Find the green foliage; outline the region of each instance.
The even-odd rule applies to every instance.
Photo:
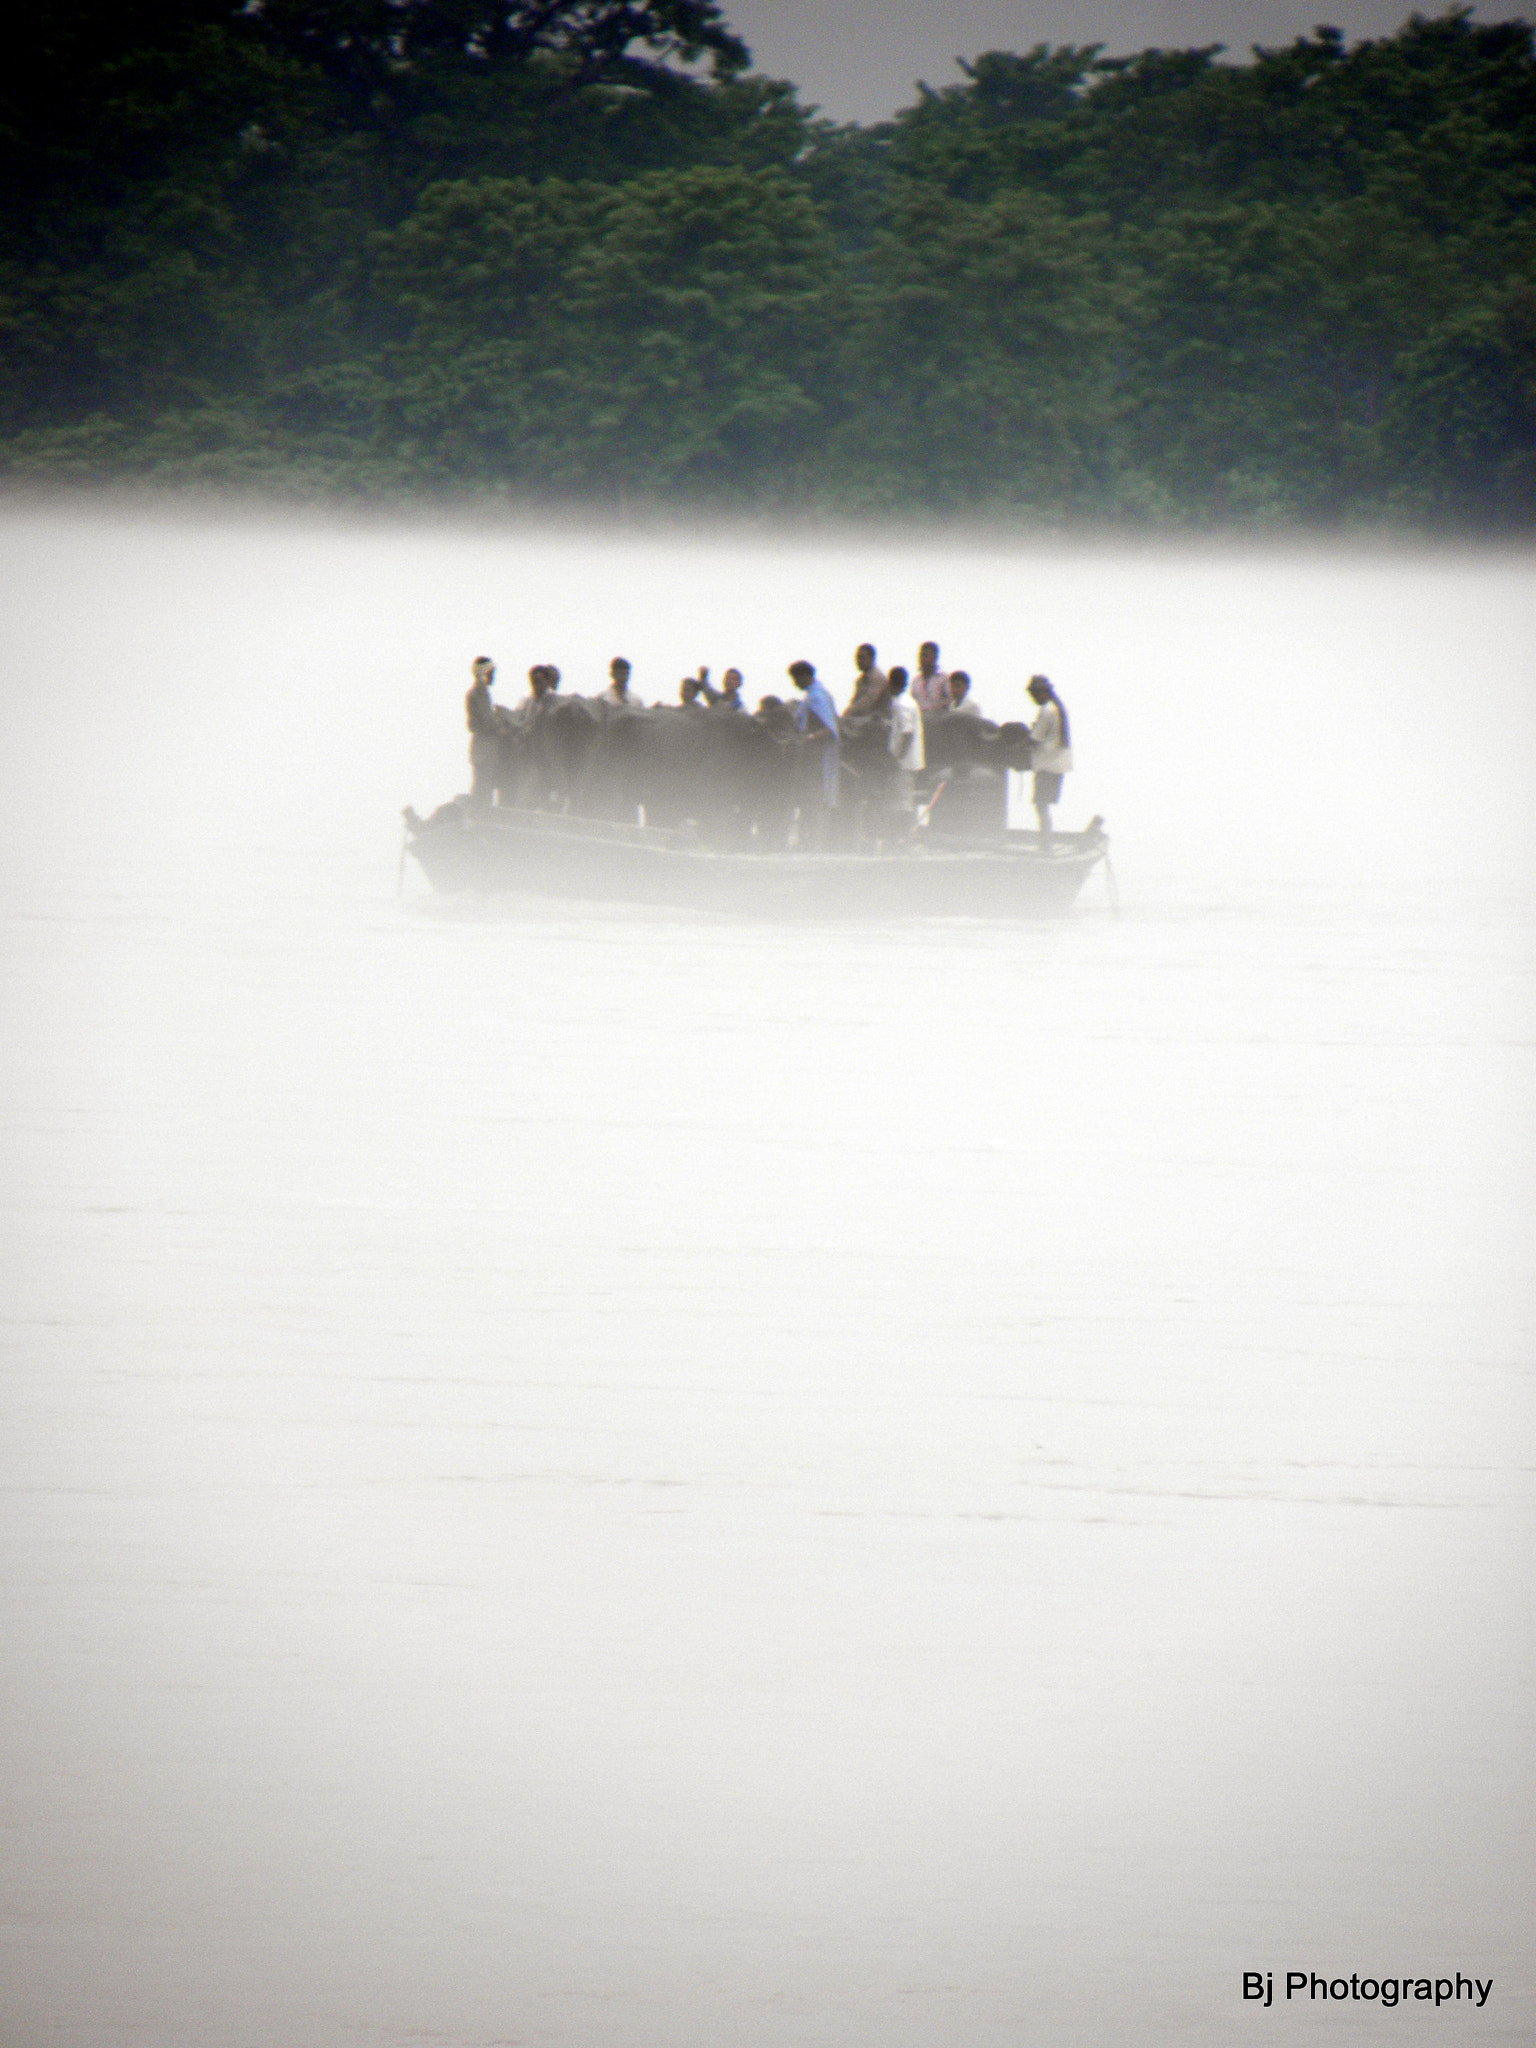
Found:
[[[1271,513],[1326,520],[1378,495],[1382,416],[1400,353],[1424,336],[1451,287],[1433,238],[1412,222],[1363,198],[1296,209],[1259,202],[1170,215],[1136,239],[1142,276],[1140,336],[1144,367],[1128,414],[1128,439],[1138,465],[1156,474],[1186,503],[1215,517],[1242,506],[1248,478],[1266,478],[1262,494]]]
[[[1523,280],[1488,300],[1461,310],[1432,330],[1401,359],[1382,429],[1390,467],[1406,510],[1424,516],[1464,520],[1484,527],[1536,522],[1536,289]]]
[[[121,0],[42,0],[13,29],[0,102],[0,468],[38,476],[159,475],[305,490],[460,489],[894,508],[933,515],[985,504],[1049,520],[1529,523],[1536,518],[1536,58],[1524,23],[1476,24],[1462,8],[1353,47],[1330,28],[1234,64],[1213,47],[1109,60],[1094,46],[984,53],[885,124],[843,127],[807,116],[789,87],[754,75],[716,0]]]
[[[510,181],[465,182],[432,188],[406,224],[379,245],[375,286],[380,304],[394,313],[400,339],[389,349],[390,429],[408,466],[432,477],[602,493],[622,487],[651,492],[788,472],[818,408],[812,394],[824,361],[835,268],[832,245],[807,196],[778,173],[701,168],[678,175],[650,174],[608,187]]]
[[[949,509],[980,501],[1026,507],[1053,515],[1099,507],[1115,415],[1114,360],[1123,311],[1103,222],[1069,220],[1051,200],[1028,192],[1005,193],[978,206],[956,203],[930,185],[914,183],[899,188],[852,303],[845,399],[832,447],[837,465],[862,483],[866,503]]]

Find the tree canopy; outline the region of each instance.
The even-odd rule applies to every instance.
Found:
[[[1332,28],[1233,63],[1216,47],[1107,58],[1094,46],[981,53],[885,123],[846,127],[808,116],[789,85],[760,76],[715,0],[73,0],[45,0],[18,19],[0,95],[0,468],[13,477],[212,479],[288,491],[505,491],[523,496],[948,512],[990,507],[1049,521],[1394,523],[1526,528],[1536,516],[1536,54],[1527,24],[1478,24],[1463,7],[1351,46]]]

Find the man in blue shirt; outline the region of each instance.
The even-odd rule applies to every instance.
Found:
[[[823,838],[829,822],[828,814],[836,808],[838,799],[839,755],[839,732],[836,709],[829,693],[818,679],[811,662],[800,660],[790,665],[788,674],[802,696],[792,707],[796,724],[802,734],[819,742],[821,751],[821,807],[823,815],[814,825],[814,836],[819,841]]]

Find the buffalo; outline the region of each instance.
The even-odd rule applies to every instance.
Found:
[[[783,848],[788,842],[795,813],[821,804],[821,742],[800,732],[789,704],[767,696],[754,714],[695,705],[627,708],[604,700],[550,692],[532,701],[521,715],[498,719],[497,798],[502,805],[559,811],[577,817],[692,829],[705,845],[721,848]],[[918,783],[935,826],[968,833],[1002,829],[1004,768],[1029,766],[1028,728],[952,713],[924,717],[927,768]],[[839,838],[856,843],[880,842],[903,831],[895,801],[899,771],[889,749],[887,718],[878,711],[839,721]]]
[[[704,842],[715,846],[784,845],[800,792],[800,757],[806,749],[787,706],[770,697],[754,715],[699,707],[620,707],[599,699],[549,694],[520,719],[502,721],[498,801],[520,807],[549,809],[584,818],[692,827]]]

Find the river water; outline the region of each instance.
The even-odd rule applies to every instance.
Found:
[[[1527,2042],[1536,2030],[1530,1744],[1533,588],[1527,556],[1121,549],[279,520],[80,504],[5,513],[4,1058],[4,2002],[6,2047],[349,2048],[409,2042],[611,2048],[1124,2048],[1249,2038]],[[647,698],[700,662],[744,667],[753,699],[803,653],[843,692],[859,638],[902,660],[932,635],[993,715],[1018,713],[1031,670],[1050,672],[1073,712],[1078,760],[1060,822],[1107,816],[1122,907],[1098,878],[1065,921],[791,928],[588,905],[434,900],[413,871],[397,896],[398,809],[462,789],[468,660],[558,661],[575,689],[624,651]],[[1284,1998],[1283,1973],[1495,1980],[1482,2011]],[[1276,1972],[1275,2006],[1243,2001],[1243,1972]]]

